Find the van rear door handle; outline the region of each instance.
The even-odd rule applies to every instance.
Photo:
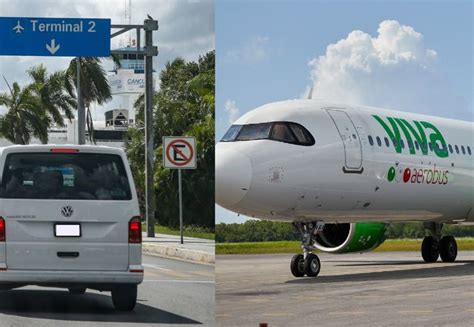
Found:
[[[57,252],[57,256],[60,258],[75,258],[79,257],[79,252]]]

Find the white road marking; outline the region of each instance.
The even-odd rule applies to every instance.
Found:
[[[194,283],[211,284],[215,284],[215,281],[197,280],[176,280],[158,279],[145,279],[144,282],[158,282],[177,283]]]
[[[405,310],[403,311],[398,311],[399,314],[426,314],[431,313],[434,311],[432,310]]]
[[[342,312],[331,312],[328,314],[333,315],[360,315],[367,314],[367,312],[361,311],[355,311],[351,312],[346,311]]]
[[[162,266],[155,265],[149,264],[144,264],[146,263],[142,264],[144,267],[149,268],[153,268],[153,269],[165,271],[172,272],[173,270],[166,268],[165,268]]]

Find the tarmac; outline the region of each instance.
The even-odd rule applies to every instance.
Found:
[[[198,263],[213,264],[215,263],[215,241],[211,240],[196,238],[184,237],[184,245],[180,244],[180,236],[157,234],[155,238],[148,238],[144,232],[143,239],[142,250],[144,254],[168,257],[186,260]]]
[[[420,252],[388,252],[338,255],[320,254],[322,268],[318,278],[296,278],[291,275],[289,267],[292,254],[260,255],[225,255],[217,257],[216,272],[216,321],[218,326],[259,326],[259,323],[268,323],[268,327],[281,326],[469,326],[474,326],[474,251],[459,252],[456,263],[444,263],[440,261],[432,264],[423,263]]]
[[[84,295],[71,295],[66,289],[46,288],[30,286],[8,291],[0,291],[0,327],[25,327],[29,326],[40,327],[118,327],[179,326],[214,326],[215,287],[213,266],[172,259],[160,258],[155,256],[143,255],[143,263],[145,270],[144,282],[138,286],[138,301],[135,310],[131,312],[120,312],[114,309],[111,298],[110,292],[100,292],[88,289]]]

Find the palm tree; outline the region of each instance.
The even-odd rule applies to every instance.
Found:
[[[106,72],[101,65],[101,59],[96,57],[83,57],[72,59],[66,73],[66,88],[70,96],[78,96],[76,88],[77,82],[77,60],[80,60],[81,72],[80,70],[81,91],[80,95],[84,101],[84,105],[87,110],[89,133],[91,141],[93,140],[93,130],[90,109],[91,104],[95,102],[100,105],[108,101],[112,98],[111,91],[107,77]]]
[[[46,68],[42,65],[40,65],[30,69],[28,73],[33,81],[28,87],[32,90],[32,93],[38,97],[41,101],[43,108],[51,118],[52,122],[58,126],[64,127],[64,123],[63,114],[70,122],[74,117],[73,109],[74,111],[77,105],[75,99],[70,94],[65,91],[66,71],[59,71],[49,75]]]
[[[12,88],[9,85],[10,93],[4,93],[0,94],[0,106],[4,106],[9,110],[6,114],[0,118],[0,134],[11,142],[17,144],[28,144],[32,137],[36,137],[43,143],[47,143],[48,139],[48,128],[51,123],[51,119],[44,109],[40,98],[35,95],[33,89],[28,86],[21,89],[18,83],[14,82]]]

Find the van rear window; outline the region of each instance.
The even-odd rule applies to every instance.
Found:
[[[125,168],[121,157],[117,155],[88,153],[13,153],[7,155],[0,185],[0,198],[19,199],[63,199],[106,200],[131,200],[131,192]]]

